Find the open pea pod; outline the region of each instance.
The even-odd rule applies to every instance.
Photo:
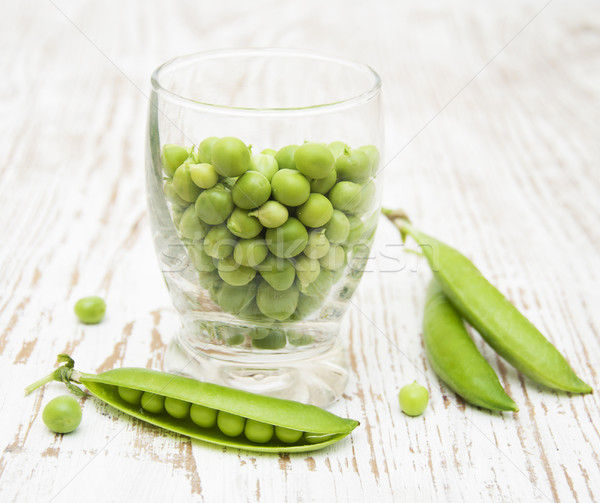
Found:
[[[342,418],[318,407],[293,401],[260,395],[176,375],[140,368],[124,368],[111,370],[97,374],[82,373],[73,369],[73,361],[65,355],[61,355],[67,363],[48,376],[25,389],[27,393],[52,380],[63,381],[74,392],[82,393],[72,382],[83,384],[91,394],[124,413],[165,429],[214,444],[261,452],[302,452],[320,449],[336,442],[348,435],[359,423],[355,420]],[[123,396],[134,394],[136,389],[140,396],[144,393],[151,394],[158,402],[173,398],[185,407],[202,406],[218,414],[225,413],[273,427],[272,432],[283,430],[297,434],[293,440],[283,441],[274,433],[271,439],[260,443],[249,440],[243,432],[234,436],[229,436],[222,432],[217,423],[207,427],[202,427],[193,422],[188,411],[184,417],[173,417],[161,406],[159,412],[152,412],[134,400],[125,400]]]

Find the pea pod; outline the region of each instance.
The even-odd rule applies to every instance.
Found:
[[[125,368],[109,370],[96,375],[75,371],[73,360],[66,355],[59,355],[59,361],[67,362],[48,376],[26,388],[28,393],[53,380],[62,381],[76,394],[84,393],[73,383],[83,384],[92,395],[126,414],[171,431],[219,445],[260,452],[301,452],[315,450],[328,446],[347,436],[359,423],[355,420],[342,418],[318,407],[288,400],[269,397],[166,373],[140,368]],[[193,421],[189,413],[188,403],[192,410],[213,412],[213,421],[204,426],[197,425],[205,419]],[[256,423],[272,426],[261,430],[272,431],[272,437],[256,436]],[[232,432],[233,423],[241,425],[241,430],[233,436],[226,435],[223,431]],[[177,417],[169,414],[169,403],[178,405],[170,410],[185,411],[185,418],[181,412],[174,413]],[[246,431],[248,435],[241,433],[245,422],[253,424]],[[248,440],[248,436],[255,438],[260,438],[260,442]]]
[[[479,351],[467,332],[460,316],[445,296],[437,280],[432,280],[428,288],[423,323],[423,339],[428,359],[437,375],[453,390],[471,404],[493,410],[519,411],[515,403],[505,392],[495,372]]]
[[[577,393],[590,393],[593,389],[576,375],[560,352],[547,340],[535,326],[493,286],[467,258],[455,249],[423,233],[411,225],[404,213],[385,209],[384,213],[400,231],[403,237],[410,235],[419,245],[444,293],[463,318],[478,331],[487,343],[501,356],[522,373],[537,382],[553,389]]]

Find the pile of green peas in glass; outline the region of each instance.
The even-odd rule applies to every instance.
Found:
[[[160,155],[164,174],[164,195],[171,204],[173,221],[187,250],[190,261],[198,272],[201,286],[209,291],[212,298],[222,309],[244,319],[268,321],[292,321],[304,319],[319,308],[333,285],[340,280],[353,249],[372,229],[367,229],[362,218],[376,207],[376,188],[374,179],[379,163],[379,151],[372,145],[352,148],[340,141],[327,144],[309,142],[299,145],[288,145],[278,150],[266,149],[255,156],[242,140],[232,137],[210,137],[191,148],[173,144],[165,144]]]

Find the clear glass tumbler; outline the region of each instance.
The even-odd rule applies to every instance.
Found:
[[[223,385],[325,406],[342,394],[348,378],[347,354],[338,334],[342,317],[364,271],[378,220],[382,180],[378,173],[383,137],[379,76],[369,66],[312,52],[277,49],[251,49],[208,52],[179,57],[160,66],[153,74],[146,156],[147,197],[152,233],[160,267],[182,325],[167,350],[166,369]]]

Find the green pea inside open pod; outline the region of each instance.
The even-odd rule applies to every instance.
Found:
[[[27,393],[53,380],[63,381],[79,393],[83,393],[74,383],[82,384],[97,398],[128,415],[170,431],[218,445],[260,452],[301,452],[320,449],[340,440],[349,434],[359,423],[354,420],[340,417],[318,407],[293,401],[260,395],[184,377],[142,368],[125,368],[110,370],[96,375],[74,371],[72,360],[65,355],[60,355],[71,360],[47,377],[27,387]],[[204,411],[218,411],[217,415],[224,414],[241,418],[240,424],[250,421],[272,425],[275,435],[267,435],[269,428],[260,428],[260,435],[255,431],[249,435],[250,439],[240,431],[237,436],[229,436],[213,425],[207,428],[199,425],[190,416],[200,408]],[[139,391],[154,402],[154,396],[161,397],[156,403],[166,400],[172,403],[176,400],[190,404],[188,417],[174,417],[166,410],[155,413],[141,407],[139,403],[130,403],[119,394],[119,388]],[[177,402],[177,416],[188,410],[185,404]],[[158,410],[158,406],[149,408]]]

